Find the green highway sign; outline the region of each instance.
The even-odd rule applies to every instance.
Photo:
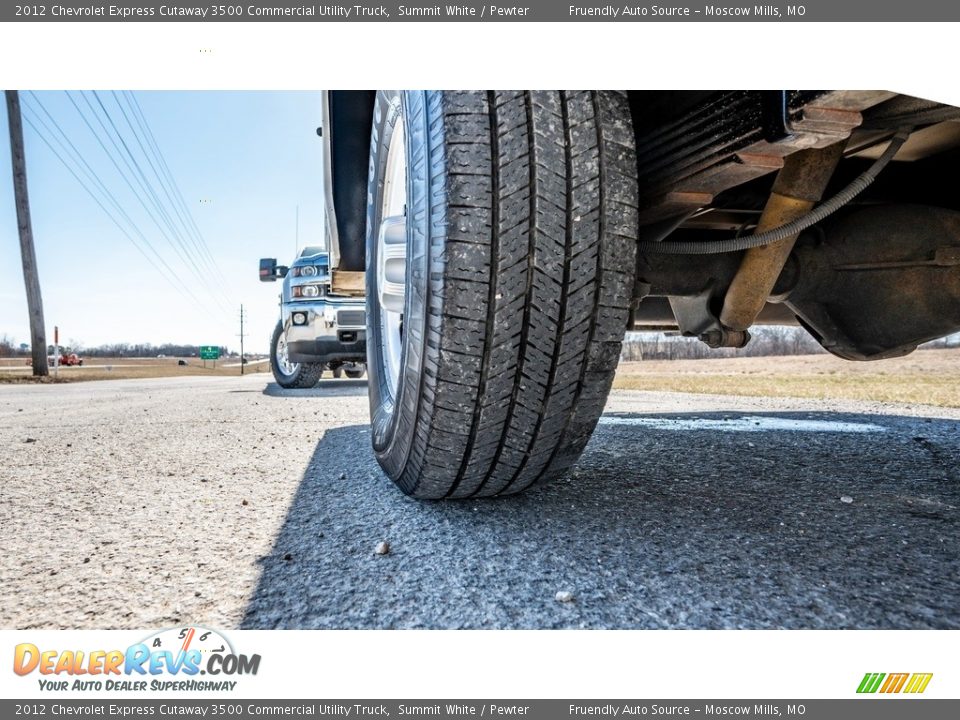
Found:
[[[200,346],[200,358],[203,360],[217,360],[220,356],[220,348],[217,346]]]

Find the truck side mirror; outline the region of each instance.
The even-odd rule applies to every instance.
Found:
[[[273,282],[278,278],[284,278],[288,271],[288,267],[284,266],[278,266],[275,258],[262,258],[259,262],[259,279],[263,282]]]
[[[259,278],[261,282],[274,282],[276,279],[276,270],[277,264],[275,258],[261,258],[259,262]]]

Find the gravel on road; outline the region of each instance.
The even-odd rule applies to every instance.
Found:
[[[568,478],[520,496],[482,501],[418,502],[402,496],[380,472],[369,447],[365,382],[327,379],[311,390],[287,391],[258,376],[127,380],[65,385],[0,385],[0,626],[7,628],[142,628],[192,623],[221,628],[960,628],[960,411],[914,406],[616,391],[581,462]]]

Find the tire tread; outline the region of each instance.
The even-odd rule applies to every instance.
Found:
[[[563,474],[582,452],[599,418],[609,392],[629,315],[637,234],[637,201],[635,155],[626,96],[617,92],[492,92],[434,93],[427,104],[430,159],[443,169],[444,186],[429,189],[445,201],[444,215],[435,221],[432,251],[443,248],[430,262],[427,345],[438,351],[425,355],[420,404],[411,452],[397,483],[410,494],[426,498],[489,496],[514,493]]]

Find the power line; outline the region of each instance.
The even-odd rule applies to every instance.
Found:
[[[106,136],[142,191],[152,202],[154,207],[163,219],[168,229],[173,230],[168,216],[164,216],[164,210],[151,186],[146,181],[144,173],[130,151],[126,143],[95,91],[94,98],[97,102],[104,116],[113,128],[113,130],[123,147],[123,151],[98,114],[96,108],[85,94],[81,95]],[[176,236],[176,243],[170,240],[170,236],[164,231],[163,233],[175,250],[179,247],[181,259],[195,267],[196,263],[190,255],[178,233],[174,232]],[[151,217],[161,230],[164,230],[151,212]],[[150,212],[148,208],[138,194],[144,209]],[[137,192],[128,181],[131,191]],[[107,153],[107,148],[101,144]],[[119,166],[114,163],[119,171]]]
[[[53,154],[64,166],[107,216],[131,242],[134,246],[153,266],[154,260],[150,258],[129,232],[102,203],[96,195],[55,148],[41,130],[31,121],[29,117],[25,117],[26,122]],[[157,262],[170,273],[169,277],[160,269],[160,274],[179,292],[186,293],[193,302],[206,308],[192,292],[189,288],[150,243],[132,220],[127,215],[127,219],[133,227],[135,232],[140,235],[143,241],[154,254]],[[37,116],[35,119],[42,124],[42,120]],[[175,282],[180,281],[180,286]],[[30,113],[34,115],[31,108]]]
[[[145,135],[142,128],[138,131],[126,110],[120,102],[116,91],[112,91],[114,100],[135,139],[140,150],[160,184],[162,190],[185,232],[187,238],[196,252],[198,257],[211,277],[217,277],[218,272],[215,265],[206,256],[192,233],[170,191],[167,184],[144,145]]]
[[[27,124],[87,193],[104,213],[118,228],[140,253],[176,291],[187,296],[186,299],[201,307],[209,314],[209,307],[200,301],[178,275],[152,246],[133,221],[127,216],[127,220],[133,227],[136,233],[140,235],[143,241],[154,254],[157,262],[170,273],[170,277],[154,265],[154,261],[120,221],[107,208],[96,194],[57,150],[48,138],[31,119],[32,115],[38,123],[43,124],[42,120],[32,109],[24,107],[29,111],[30,115],[25,115],[24,119]],[[217,319],[210,315],[211,319]],[[180,282],[179,287],[176,281]]]
[[[50,113],[36,95],[31,92],[32,100],[47,117],[56,130],[56,134],[39,114],[36,119],[72,160],[83,167],[88,178],[93,181],[111,204],[131,226],[136,227],[135,223],[97,173],[87,161],[83,155],[57,121]],[[147,242],[146,237],[137,229],[142,239]],[[57,137],[57,132],[63,139]],[[31,111],[35,112],[31,106]]]
[[[83,154],[55,118],[46,108],[36,93],[30,92],[32,103],[37,105],[50,121],[69,146],[69,150],[41,117],[37,116],[36,119],[78,166],[82,166],[88,178],[92,180],[107,200],[131,227],[145,245],[149,248],[156,258],[196,301],[196,297],[183,281],[180,273],[175,272],[124,208],[114,193],[110,191],[106,184],[85,158]],[[69,170],[71,168],[55,150],[51,148]],[[90,130],[96,134],[81,112],[82,117]],[[137,193],[127,180],[128,186],[132,192]],[[101,148],[108,152],[101,142]],[[67,97],[73,102],[68,92]],[[79,110],[74,101],[74,106]],[[121,226],[121,230],[127,231]],[[148,257],[151,263],[154,261]],[[121,172],[121,177],[125,178]],[[82,182],[78,176],[78,181]],[[84,187],[89,192],[89,188]],[[166,278],[169,282],[171,278]]]
[[[150,218],[167,241],[176,250],[176,246],[164,230],[162,226],[156,218],[124,171],[120,166],[108,147],[104,143],[98,131],[94,128],[85,114],[71,94],[67,90],[66,95],[86,126],[93,136],[124,182],[137,199]],[[103,132],[111,141],[119,154],[119,149],[113,140],[106,127],[97,115],[95,109],[86,97],[81,94],[81,98],[87,103],[91,113],[100,125]],[[128,167],[129,172],[133,172],[125,158],[121,154],[121,158]],[[182,254],[177,252],[181,259],[187,262]]]
[[[164,206],[137,159],[97,91],[93,91],[93,96],[129,159],[129,163],[98,116],[98,121],[105,131],[127,167],[135,174],[135,179],[147,195],[175,239],[176,243],[186,256],[183,261],[190,266],[199,280],[209,287],[210,278],[204,275],[179,231],[174,224],[167,210]],[[229,308],[229,298],[224,297],[226,304],[222,303],[219,297],[214,296],[215,300],[221,304],[221,309]],[[84,96],[89,106],[94,110],[88,99]],[[164,234],[168,239],[170,235]]]
[[[187,220],[205,255],[212,264],[221,280],[225,280],[194,217],[187,204],[176,180],[156,139],[136,96],[130,91],[124,91],[123,93],[131,110],[139,125],[148,145],[152,148],[160,166],[179,203]]]
[[[193,271],[200,279],[204,288],[209,291],[209,287],[197,271],[195,263],[185,258],[182,252],[178,251],[177,245],[171,238],[149,207],[111,151],[104,142],[99,132],[95,129],[90,120],[69,91],[66,95],[83,122],[128,188],[133,194],[165,240],[188,267],[192,267]],[[117,152],[128,167],[129,172],[133,172],[103,122],[98,116],[94,107],[87,97],[81,94],[82,98],[89,108],[91,113],[109,139]],[[218,298],[214,297],[221,312],[227,312]]]

